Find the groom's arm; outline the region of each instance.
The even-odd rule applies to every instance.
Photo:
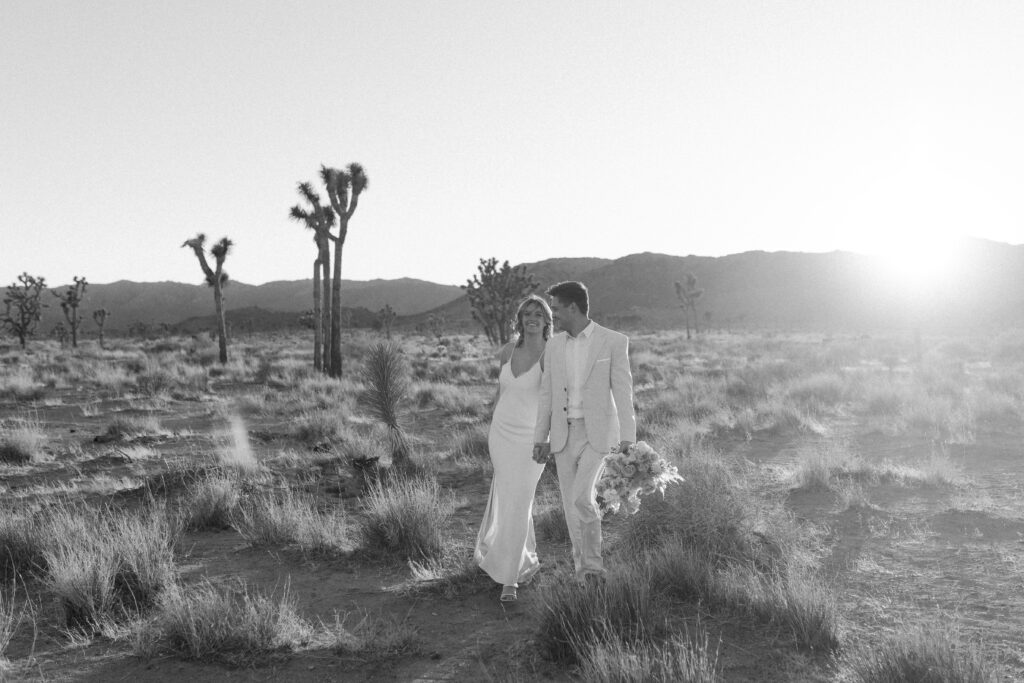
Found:
[[[615,403],[618,416],[620,432],[620,445],[636,443],[636,422],[633,404],[633,387],[628,355],[628,337],[621,334],[611,353],[611,392]]]

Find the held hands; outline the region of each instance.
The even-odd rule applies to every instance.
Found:
[[[535,443],[533,449],[532,459],[539,464],[543,464],[549,461],[551,457],[550,447],[550,443],[546,442]]]

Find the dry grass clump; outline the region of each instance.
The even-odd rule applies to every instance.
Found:
[[[581,585],[573,575],[562,573],[551,584],[541,588],[539,623],[537,639],[545,658],[567,665],[577,665],[584,662],[594,645],[620,642],[627,646],[639,643],[654,644],[669,633],[670,607],[652,591],[650,577],[640,565],[619,565],[608,569],[604,582]]]
[[[343,440],[348,433],[341,413],[335,410],[313,410],[299,415],[292,420],[291,436],[309,446],[315,446],[337,442]]]
[[[371,551],[394,553],[404,558],[418,561],[443,558],[445,554],[446,544],[444,531],[454,511],[454,502],[450,493],[443,493],[435,479],[396,475],[371,483],[364,499],[365,517],[360,530],[364,548]]]
[[[66,627],[87,632],[102,628],[105,623],[144,612],[153,606],[161,592],[172,586],[175,580],[173,549],[176,532],[163,509],[148,508],[137,514],[93,511],[89,508],[62,505],[50,512],[47,522],[51,536],[43,552],[47,569],[46,582],[61,606]]]
[[[488,425],[475,425],[456,431],[451,439],[451,457],[457,461],[464,461],[489,462]]]
[[[0,584],[0,677],[2,677],[6,651],[25,615],[25,610],[16,608],[15,604],[17,596],[17,581],[13,579],[9,582],[10,590],[6,591]]]
[[[436,407],[449,414],[456,415],[479,416],[485,412],[487,406],[467,388],[439,382],[415,382],[411,389],[412,398],[414,402],[420,409]]]
[[[493,587],[494,583],[479,567],[475,560],[472,546],[452,543],[447,549],[443,557],[419,561],[409,560],[409,566],[413,579],[403,587],[403,593],[411,596],[428,595],[441,595],[447,599],[467,596]]]
[[[706,552],[723,560],[752,564],[765,570],[784,571],[790,567],[809,566],[813,560],[804,543],[809,530],[801,528],[780,504],[770,503],[753,493],[747,485],[743,464],[729,462],[709,449],[695,451],[690,457],[675,462],[685,482],[668,487],[664,496],[646,496],[639,512],[623,520],[616,546],[626,556],[635,556],[675,539],[698,551]]]
[[[927,459],[913,464],[896,464],[887,460],[879,463],[869,463],[842,441],[830,440],[803,451],[793,476],[796,491],[828,490],[839,491],[849,489],[847,493],[857,497],[857,491],[849,488],[852,484],[895,484],[903,486],[922,486],[934,488],[959,485],[964,479],[962,472],[948,457],[936,453]]]
[[[793,380],[789,385],[786,391],[787,397],[795,402],[802,408],[816,415],[821,415],[833,409],[846,400],[851,390],[848,386],[848,380],[836,372],[823,372]]]
[[[6,506],[0,506],[0,580],[9,581],[19,578],[38,577],[44,574],[46,563],[44,549],[48,537],[47,530],[40,516],[28,510],[21,510]]]
[[[333,649],[335,653],[342,656],[357,657],[363,661],[381,661],[396,657],[418,653],[421,640],[417,629],[406,622],[390,617],[382,616],[372,617],[365,613],[351,628],[345,624],[350,614],[340,615],[336,614],[334,624],[326,626],[335,642]]]
[[[286,585],[279,597],[250,589],[243,583],[233,587],[223,587],[204,582],[188,588],[176,586],[162,594],[157,613],[136,632],[133,644],[135,655],[147,658],[167,654],[175,654],[191,660],[216,661],[238,666],[257,664],[277,656],[281,656],[310,641],[314,628],[298,614],[296,601]]]
[[[233,517],[241,497],[241,485],[238,477],[223,473],[209,473],[191,485],[180,503],[179,514],[183,528],[190,530],[218,530],[231,528]]]
[[[234,525],[241,535],[254,546],[285,547],[295,548],[305,554],[328,555],[344,553],[350,549],[350,524],[342,509],[334,509],[323,511],[317,509],[315,499],[311,496],[286,487],[277,491],[269,491],[256,494],[241,502],[233,519]]]
[[[0,463],[23,464],[38,462],[49,459],[43,448],[47,441],[47,436],[38,422],[27,419],[16,419],[0,423]]]
[[[582,680],[595,683],[715,683],[721,680],[718,663],[718,652],[710,650],[706,635],[692,641],[685,635],[678,635],[669,640],[659,643],[633,642],[627,643],[617,639],[590,643],[579,669]]]
[[[909,681],[944,683],[994,683],[1001,679],[997,668],[984,657],[977,645],[964,642],[956,632],[940,623],[900,630],[882,642],[866,644],[850,650],[840,659],[839,680],[851,683],[902,683]]]
[[[44,384],[36,381],[30,369],[22,367],[16,367],[13,371],[0,373],[0,399],[7,399],[19,402],[24,402],[37,400],[43,397],[45,393],[45,388]]]
[[[163,435],[167,433],[161,426],[158,419],[152,416],[137,417],[123,416],[115,416],[101,437],[106,440],[130,440],[142,437]]]

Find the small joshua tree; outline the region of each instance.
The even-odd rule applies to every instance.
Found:
[[[105,308],[101,308],[93,311],[92,316],[99,329],[99,341],[101,350],[105,348],[105,343],[104,330],[105,324],[111,312]]]
[[[698,323],[698,318],[696,308],[696,302],[704,293],[704,289],[699,288],[696,276],[691,272],[687,272],[684,279],[684,284],[679,281],[674,282],[676,295],[680,302],[680,306],[683,311],[686,325],[687,339],[691,339],[691,320],[692,320],[694,331],[699,334]]]
[[[388,304],[377,313],[377,320],[384,331],[386,339],[390,340],[392,327],[394,321],[397,316],[393,308]]]
[[[223,288],[228,280],[228,276],[222,267],[233,242],[225,236],[209,249],[215,260],[215,269],[211,269],[204,254],[205,234],[199,233],[196,237],[183,243],[181,247],[190,247],[194,252],[204,273],[207,285],[213,288],[218,329],[219,347],[219,361],[222,365],[227,363],[227,330],[223,302]]]
[[[339,232],[336,238],[332,234],[331,239],[335,244],[331,306],[330,359],[330,377],[342,377],[342,361],[340,339],[342,321],[341,308],[341,269],[343,249],[347,234],[349,222],[356,210],[360,196],[368,188],[368,179],[362,166],[357,163],[351,163],[343,170],[321,166],[320,174],[330,199],[331,206],[337,217]]]
[[[73,276],[74,284],[69,286],[63,293],[52,291],[51,293],[58,299],[69,328],[72,347],[77,348],[78,332],[83,318],[79,314],[78,309],[88,285],[86,278]]]
[[[48,306],[40,301],[41,292],[46,288],[44,277],[36,277],[25,272],[18,276],[17,281],[8,286],[3,302],[4,308],[3,312],[0,316],[0,326],[9,329],[11,333],[18,337],[21,348],[25,348],[27,338],[33,336],[42,314],[42,309]]]
[[[400,468],[405,467],[409,464],[409,442],[400,418],[400,408],[408,393],[408,370],[399,347],[390,342],[383,342],[371,347],[367,356],[363,372],[363,381],[367,388],[360,398],[360,402],[387,428],[393,465]]]
[[[506,259],[499,269],[497,258],[480,259],[477,273],[462,286],[468,296],[473,318],[482,326],[487,337],[492,344],[504,344],[509,341],[511,331],[510,323],[519,302],[527,295],[533,292],[538,286],[532,275],[527,273],[524,265],[512,267]]]

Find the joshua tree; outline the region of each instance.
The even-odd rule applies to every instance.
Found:
[[[497,258],[480,259],[477,273],[462,286],[468,296],[474,319],[481,324],[487,337],[492,344],[505,344],[509,339],[511,330],[510,323],[517,305],[521,299],[539,287],[532,274],[527,274],[525,265],[511,267],[507,259],[499,269]]]
[[[699,334],[698,323],[698,318],[696,308],[696,302],[704,294],[704,289],[698,287],[697,277],[691,272],[687,272],[684,277],[685,283],[675,281],[675,291],[681,307],[684,313],[687,335],[687,340],[691,339],[690,329],[692,320],[695,333]]]
[[[107,320],[111,312],[105,308],[101,308],[93,311],[92,316],[99,329],[99,341],[101,349],[105,348],[104,327]]]
[[[388,304],[377,313],[377,320],[384,331],[386,339],[390,340],[392,325],[397,316],[393,308]]]
[[[57,340],[62,348],[67,345],[68,335],[68,330],[63,322],[58,322],[51,331],[51,336]]]
[[[408,370],[399,347],[389,342],[373,345],[369,350],[363,372],[363,381],[367,388],[360,398],[360,402],[387,428],[393,465],[397,467],[405,467],[409,462],[409,442],[400,418],[400,407],[408,392]]]
[[[25,348],[27,338],[33,336],[46,304],[40,301],[40,294],[46,287],[44,277],[31,276],[26,271],[17,277],[17,281],[7,287],[7,291],[3,300],[4,310],[0,318],[0,326],[9,329],[19,340],[21,348]]]
[[[357,163],[351,163],[343,170],[321,166],[320,174],[338,222],[339,231],[336,237],[332,235],[331,239],[335,244],[331,307],[330,360],[330,376],[339,378],[342,374],[342,363],[340,339],[341,327],[341,269],[343,249],[347,234],[349,222],[356,210],[360,195],[368,188],[368,179],[362,166]]]
[[[205,235],[200,232],[195,238],[185,241],[181,247],[190,247],[194,252],[204,273],[207,285],[213,287],[218,328],[219,346],[219,361],[222,365],[227,363],[227,333],[223,302],[223,288],[228,280],[228,275],[223,269],[223,264],[232,245],[232,241],[225,236],[210,248],[210,253],[214,256],[216,269],[211,269],[206,259],[204,251]]]
[[[292,219],[303,222],[305,226],[314,231],[314,242],[317,248],[317,257],[314,262],[314,326],[314,368],[319,371],[328,372],[330,367],[329,358],[331,320],[330,249],[331,230],[334,225],[336,217],[332,207],[322,207],[320,198],[308,181],[298,184],[298,192],[309,204],[311,208],[306,209],[299,205],[292,206],[289,214]]]
[[[74,285],[68,286],[66,290],[62,293],[50,291],[59,301],[70,331],[72,347],[77,348],[78,334],[82,319],[78,312],[78,308],[87,289],[86,277],[73,276]]]

